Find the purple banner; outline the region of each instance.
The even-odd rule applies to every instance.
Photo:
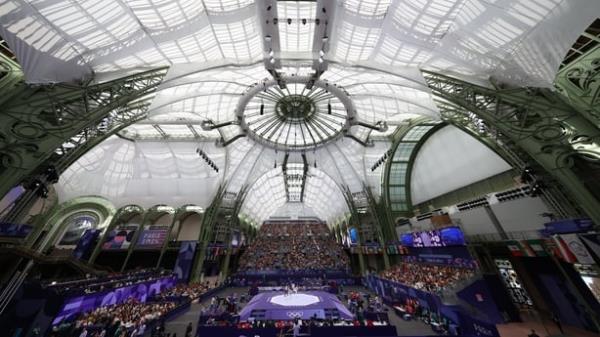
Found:
[[[190,276],[191,271],[196,251],[197,245],[197,241],[182,241],[181,244],[178,257],[175,266],[174,271],[177,277],[178,282],[187,282]]]
[[[157,280],[145,282],[134,285],[85,295],[66,299],[58,314],[53,320],[52,325],[57,325],[62,321],[78,313],[90,311],[102,306],[107,306],[121,303],[130,298],[134,298],[141,302],[145,302],[150,297],[174,286],[176,282],[174,275]]]
[[[100,233],[100,230],[96,229],[87,229],[83,234],[78,242],[76,247],[73,252],[73,257],[80,260],[87,260],[89,257],[94,246],[94,244]]]
[[[412,262],[419,263],[441,264],[467,268],[477,268],[477,262],[471,255],[466,247],[462,246],[454,246],[452,247],[413,247],[409,248],[409,256],[405,256],[404,259]]]
[[[145,226],[137,241],[136,248],[147,249],[157,249],[161,248],[167,237],[168,233],[168,227],[163,226],[159,227],[153,227]]]
[[[505,322],[494,300],[489,288],[484,280],[477,280],[455,294],[458,297],[476,308],[486,315],[490,322],[499,323],[503,323]]]
[[[544,224],[545,229],[543,230],[547,233],[552,234],[563,234],[570,233],[585,232],[591,229],[594,225],[591,219],[585,218],[581,219],[566,219],[550,222]]]
[[[0,237],[5,237],[24,238],[30,233],[33,228],[31,225],[17,224],[3,222],[0,225]]]

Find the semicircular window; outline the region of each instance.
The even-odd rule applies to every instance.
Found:
[[[59,245],[76,245],[79,240],[83,234],[86,230],[96,228],[99,222],[98,218],[95,214],[84,212],[86,213],[79,213],[72,215],[65,220],[67,223],[67,229],[64,233]]]

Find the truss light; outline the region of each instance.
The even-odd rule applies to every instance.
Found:
[[[275,63],[275,60],[272,56],[270,59],[270,63],[273,64]]]
[[[265,38],[266,41],[269,42],[273,39],[272,38],[270,35],[266,35]]]
[[[322,49],[319,51],[319,54],[322,58],[325,54],[325,53]]]
[[[327,107],[328,111],[328,115],[329,113],[331,116],[332,112],[332,107],[330,103],[328,103]]]
[[[274,56],[274,51],[271,49],[269,52],[269,56],[272,57]]]
[[[320,62],[318,63],[323,63],[324,61],[323,57],[319,57],[318,61]]]

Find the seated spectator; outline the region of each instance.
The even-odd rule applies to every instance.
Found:
[[[445,289],[453,286],[458,282],[462,280],[466,280],[473,277],[475,273],[473,269],[463,268],[451,266],[416,263],[401,262],[400,264],[396,265],[389,269],[382,272],[380,276],[385,279],[395,281],[417,289],[433,293],[440,293]]]
[[[349,260],[347,255],[331,236],[325,223],[295,223],[291,224],[266,222],[262,226],[256,239],[246,250],[240,261],[240,271],[265,271],[270,270],[293,271],[329,271],[333,270],[348,271]]]

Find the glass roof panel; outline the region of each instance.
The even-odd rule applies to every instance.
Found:
[[[311,52],[313,47],[314,33],[317,3],[305,1],[301,2],[289,1],[277,1],[277,10],[279,21],[278,26],[281,50],[282,53],[286,53]],[[288,19],[292,20],[288,24]]]

